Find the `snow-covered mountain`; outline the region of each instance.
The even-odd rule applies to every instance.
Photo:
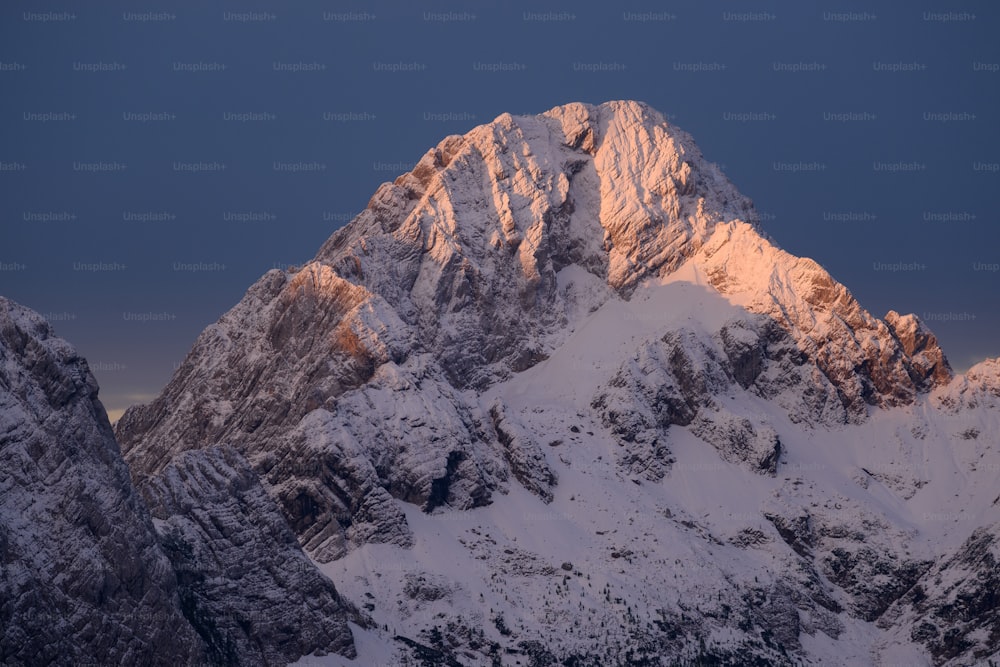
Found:
[[[365,212],[330,238],[311,263],[265,274],[235,307],[205,331],[160,397],[123,415],[115,434],[175,570],[201,573],[181,591],[217,619],[232,618],[234,608],[274,631],[294,609],[309,608],[300,627],[267,635],[282,646],[268,661],[329,651],[325,664],[672,665],[676,664],[969,665],[1000,661],[1000,597],[996,595],[1000,552],[1000,365],[990,360],[955,378],[932,333],[913,315],[872,316],[817,263],[778,249],[760,229],[752,206],[699,151],[690,138],[642,103],[570,104],[534,117],[505,116],[430,149],[411,172],[378,189]],[[255,632],[236,621],[221,632],[238,646]]]

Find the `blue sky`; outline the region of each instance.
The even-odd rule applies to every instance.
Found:
[[[410,2],[82,3],[7,1],[0,15],[0,293],[43,313],[91,362],[111,412],[158,393],[203,328],[221,316],[266,269],[307,261],[334,230],[363,208],[380,183],[393,179],[441,139],[507,113],[537,113],[569,101],[644,100],[692,134],[702,149],[758,207],[766,230],[783,249],[818,260],[878,317],[890,309],[924,316],[957,369],[1000,352],[1000,249],[997,213],[1000,207],[1000,6],[986,1],[882,3],[706,2]]]

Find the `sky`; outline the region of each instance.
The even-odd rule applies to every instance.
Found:
[[[503,113],[535,114],[571,101],[643,100],[693,136],[700,147],[757,206],[768,235],[790,253],[815,258],[879,318],[889,310],[917,313],[933,329],[957,371],[1000,352],[1000,39],[1000,4],[987,0],[882,2],[682,0],[601,3],[584,1],[350,2],[311,0],[229,3],[6,0],[0,7],[0,293],[38,311],[89,360],[112,419],[130,404],[149,401],[162,389],[203,328],[220,318],[265,271],[308,261],[327,237],[363,209],[380,183],[393,180],[448,134],[460,134]]]

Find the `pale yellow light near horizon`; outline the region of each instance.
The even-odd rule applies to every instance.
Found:
[[[117,422],[128,408],[137,405],[147,404],[157,398],[158,393],[128,393],[124,394],[117,394],[110,396],[101,396],[109,421],[113,425]]]

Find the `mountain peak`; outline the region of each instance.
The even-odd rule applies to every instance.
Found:
[[[569,262],[581,263],[590,271],[606,279],[613,288],[628,291],[643,279],[674,268],[708,239],[718,222],[755,219],[751,202],[740,194],[715,165],[706,161],[689,135],[666,122],[662,115],[643,103],[621,101],[595,106],[577,103],[560,106],[536,116],[504,115],[461,136],[448,136],[420,159],[413,170],[380,187],[366,208],[351,225],[334,235],[317,256],[317,261],[335,261],[344,246],[360,247],[363,238],[385,234],[419,241],[441,261],[458,253],[476,269],[496,259],[485,257],[501,250],[516,257],[529,280],[542,275],[550,259],[554,272]],[[540,252],[551,240],[561,247],[550,253]]]
[[[206,332],[165,393],[187,402],[182,388],[195,377],[210,378],[228,364],[253,365],[248,377],[283,375],[307,367],[317,386],[291,388],[289,414],[300,415],[368,382],[382,365],[427,357],[453,388],[482,391],[548,358],[591,314],[610,301],[628,299],[648,281],[687,281],[705,285],[740,309],[769,317],[787,332],[835,391],[843,410],[823,413],[836,421],[865,422],[870,407],[903,404],[951,379],[951,371],[933,336],[915,318],[894,316],[883,322],[863,309],[852,295],[814,260],[796,257],[775,246],[759,231],[752,205],[700,151],[691,137],[642,102],[618,101],[598,105],[566,104],[534,116],[503,115],[462,135],[448,136],[419,160],[413,170],[378,188],[364,211],[330,238],[302,271],[271,271],[250,290],[242,303]],[[218,424],[184,424],[194,440],[235,427],[221,418]],[[126,426],[139,417],[136,411],[121,423]],[[143,431],[134,424],[121,432]]]
[[[567,267],[576,265],[626,300],[644,280],[666,278],[687,263],[696,264],[711,286],[750,311],[770,315],[790,331],[801,344],[820,353],[820,364],[842,392],[852,420],[865,420],[868,405],[907,403],[916,393],[947,382],[952,374],[933,336],[912,315],[884,323],[871,315],[815,261],[779,250],[761,231],[752,205],[700,151],[689,134],[667,122],[662,114],[640,101],[612,101],[597,106],[579,103],[559,106],[537,116],[502,115],[464,135],[447,137],[423,156],[412,171],[379,188],[366,210],[325,244],[315,259],[348,281],[367,286],[407,322],[437,337],[456,328],[442,323],[453,319],[459,329],[482,331],[481,321],[499,321],[521,334],[504,334],[501,346],[520,350],[502,364],[513,371],[544,357],[567,316],[558,276]],[[473,367],[495,366],[491,343],[480,340],[489,352],[485,365],[476,362],[484,349],[465,350],[452,376],[460,385],[468,382]],[[830,339],[843,342],[846,350],[828,346]],[[491,382],[484,377],[470,382],[473,387]]]

